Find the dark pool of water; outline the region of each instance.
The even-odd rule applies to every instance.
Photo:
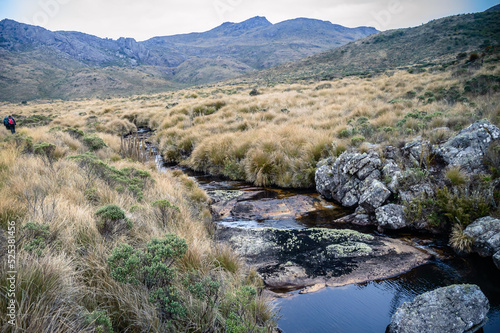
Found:
[[[491,308],[488,315],[489,320],[480,332],[493,333],[500,333],[500,271],[493,264],[491,259],[485,259],[477,256],[457,257],[446,245],[445,241],[428,238],[419,243],[430,253],[437,255],[430,263],[416,268],[404,274],[392,278],[333,288],[327,288],[319,292],[308,294],[299,294],[299,290],[286,292],[290,297],[275,300],[277,308],[280,309],[278,325],[285,333],[326,332],[353,333],[385,332],[393,314],[402,303],[412,301],[415,296],[440,287],[464,283],[477,284],[489,299]],[[333,219],[351,213],[333,204],[327,204],[317,211],[306,214],[301,219],[263,220],[238,220],[228,219],[217,222],[227,226],[250,227],[270,227],[299,229],[309,227],[336,228],[347,226],[335,226],[330,223]],[[257,199],[268,198],[280,198],[299,194],[317,196],[313,190],[287,190],[272,188],[259,188],[247,183],[227,180],[193,172],[187,169],[181,169],[197,181],[205,191],[222,190],[259,191],[260,195]],[[373,228],[358,228],[361,232],[374,232]],[[392,235],[395,237],[416,238],[410,235]]]
[[[404,302],[410,302],[418,295],[437,288],[458,283],[470,283],[477,284],[489,299],[491,308],[488,315],[489,320],[480,332],[493,333],[500,333],[500,271],[493,266],[490,261],[475,257],[473,258],[456,258],[444,261],[438,260],[414,269],[409,272],[393,278],[360,284],[349,285],[344,287],[328,288],[315,293],[299,295],[297,291],[292,292],[292,297],[276,300],[276,306],[281,309],[278,324],[284,333],[327,332],[354,333],[384,332],[397,308]]]

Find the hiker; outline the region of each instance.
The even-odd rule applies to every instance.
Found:
[[[5,116],[3,120],[3,123],[7,130],[11,130],[10,129],[9,123],[8,116]]]
[[[4,125],[6,125],[6,128],[10,130],[12,134],[15,134],[15,129],[16,123],[14,118],[10,115],[9,115],[6,120],[4,117]]]

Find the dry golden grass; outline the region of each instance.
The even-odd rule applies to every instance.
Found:
[[[478,69],[469,69],[466,76],[456,76],[453,69],[446,71],[430,71],[416,74],[400,71],[367,79],[351,77],[329,81],[330,88],[315,91],[316,84],[299,84],[259,87],[259,96],[249,96],[250,86],[214,86],[197,88],[162,94],[103,100],[86,100],[75,102],[58,102],[23,105],[4,104],[0,109],[8,108],[15,114],[25,116],[35,113],[57,116],[51,125],[78,127],[86,131],[97,131],[120,135],[141,126],[148,126],[157,130],[156,141],[167,160],[181,162],[194,169],[208,171],[265,185],[275,185],[291,187],[307,187],[313,185],[310,173],[320,158],[332,152],[330,148],[334,140],[343,139],[348,146],[356,147],[360,141],[349,140],[356,135],[371,143],[390,144],[419,135],[430,138],[434,128],[447,127],[454,132],[481,118],[486,118],[499,125],[498,92],[479,96],[467,96],[469,102],[448,103],[447,99],[432,101],[431,97],[453,87],[463,91],[465,82],[475,75],[498,73],[500,68],[495,62]],[[99,133],[112,149],[99,151],[99,157],[117,159],[118,143],[116,136]],[[62,138],[71,151],[82,150],[77,142]],[[29,130],[35,141],[44,139],[44,130]],[[427,117],[415,118],[416,112]],[[338,136],[343,129],[347,136]]]
[[[191,179],[179,172],[159,173],[153,164],[144,165],[120,158],[120,135],[146,125],[157,131],[153,138],[167,160],[182,163],[192,168],[264,185],[276,185],[284,187],[308,187],[313,185],[316,163],[321,159],[357,147],[368,149],[362,142],[397,145],[419,134],[438,144],[477,119],[486,118],[498,126],[500,121],[499,92],[476,96],[463,93],[464,83],[474,75],[485,74],[500,75],[500,65],[488,63],[488,69],[471,70],[464,76],[453,75],[453,71],[430,71],[414,75],[403,71],[366,79],[355,77],[331,80],[329,88],[316,90],[318,83],[259,87],[260,96],[249,96],[252,86],[243,84],[232,86],[217,85],[148,96],[73,101],[31,102],[27,105],[1,104],[0,110],[21,119],[35,115],[55,117],[49,125],[29,128],[18,126],[16,136],[11,136],[4,128],[0,129],[0,219],[4,230],[8,221],[15,219],[20,230],[30,222],[49,227],[50,237],[39,254],[27,249],[31,239],[21,239],[19,243],[20,257],[23,262],[22,278],[28,291],[36,283],[46,283],[47,292],[23,301],[27,329],[58,332],[63,330],[45,321],[51,315],[75,330],[95,329],[85,323],[85,315],[95,310],[106,310],[118,330],[141,331],[161,331],[165,327],[148,299],[147,290],[122,284],[111,278],[106,259],[118,243],[128,243],[141,250],[151,238],[173,233],[185,239],[189,245],[187,253],[178,263],[180,273],[196,272],[201,277],[218,277],[223,284],[223,297],[232,297],[247,279],[258,289],[262,287],[230,249],[216,246],[211,239],[213,228],[208,207],[209,198]],[[129,167],[150,171],[152,179],[143,190],[142,201],[127,188],[119,189],[108,180],[96,176],[67,156],[86,153],[88,149],[76,135],[63,131],[68,127],[77,128],[88,134],[96,134],[108,145],[94,153],[107,164],[118,169]],[[102,235],[97,227],[95,213],[98,208],[110,204],[119,206],[133,223],[133,228],[111,235]],[[211,325],[221,328],[221,313],[207,311],[206,304],[196,299],[180,284],[181,293],[190,301],[188,325]],[[445,99],[431,98],[455,86],[468,101],[452,103]],[[179,210],[166,218],[159,218],[154,201],[167,200]],[[43,142],[55,144],[54,152],[48,157],[32,154],[32,146]],[[268,302],[259,297],[257,304],[260,320],[269,320],[273,314]],[[53,314],[48,309],[58,302],[66,304]],[[457,230],[455,237],[459,247],[466,246]],[[450,173],[450,181],[460,181],[459,177]],[[56,283],[62,287],[59,291],[53,288]],[[33,318],[40,318],[39,325]]]
[[[167,172],[161,174],[152,163],[145,165],[127,160],[113,160],[120,147],[120,138],[112,134],[96,132],[109,146],[95,152],[105,163],[117,169],[130,167],[149,171],[153,180],[147,183],[140,201],[129,189],[120,190],[100,176],[92,172],[66,157],[87,152],[87,147],[67,133],[47,127],[20,128],[16,137],[2,134],[0,154],[0,210],[2,240],[7,222],[14,220],[19,232],[19,293],[21,329],[28,331],[52,332],[75,331],[94,331],[95,327],[86,320],[93,310],[104,310],[111,319],[116,331],[167,331],[165,322],[160,319],[155,306],[150,302],[147,288],[122,284],[112,278],[106,261],[114,247],[121,243],[128,243],[141,250],[154,237],[161,238],[168,234],[175,234],[185,239],[188,244],[188,252],[177,265],[182,274],[195,271],[204,276],[221,275],[221,299],[241,286],[241,275],[244,269],[239,258],[235,255],[227,257],[223,267],[215,260],[220,254],[211,237],[211,214],[208,208],[209,197],[193,181],[183,174]],[[111,204],[121,207],[133,224],[132,229],[111,235],[102,235],[98,228],[95,213],[98,207]],[[160,221],[152,203],[158,200],[167,200],[180,210],[167,221]],[[48,158],[31,153],[26,137],[30,136],[32,145],[44,142],[56,145],[55,153]],[[41,239],[41,244],[33,242],[37,236],[24,229],[30,224],[48,228],[49,235]],[[224,319],[213,309],[210,315],[222,331]],[[189,308],[188,322],[201,315],[195,308]],[[256,298],[263,314],[272,307]],[[189,298],[189,293],[180,282],[176,287]],[[7,329],[6,317],[1,316],[0,327]],[[7,285],[0,285],[0,291],[4,292]],[[225,268],[239,266],[237,271]],[[0,256],[5,254],[3,243]],[[272,321],[265,326],[273,327]]]

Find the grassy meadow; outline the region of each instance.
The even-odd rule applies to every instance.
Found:
[[[259,87],[245,84],[215,85],[161,94],[99,100],[100,99],[18,105],[5,104],[0,107],[3,112],[17,114],[21,124],[31,121],[28,117],[46,120],[50,127],[71,127],[112,136],[127,133],[139,126],[147,126],[156,130],[155,139],[166,161],[181,163],[193,169],[245,180],[260,185],[275,185],[283,187],[312,187],[316,163],[322,158],[339,154],[349,148],[363,148],[364,143],[399,145],[420,134],[434,143],[439,143],[476,120],[486,118],[499,126],[499,101],[500,68],[495,54],[482,60],[474,58],[477,54],[467,54],[450,66],[434,66],[426,69],[398,71],[370,78],[348,77],[331,81],[290,84],[271,84]]]
[[[208,196],[190,179],[179,171],[159,173],[153,163],[140,163],[120,155],[120,135],[148,126],[156,131],[153,137],[166,161],[184,164],[193,169],[251,182],[257,185],[303,188],[313,187],[316,164],[322,158],[336,156],[349,149],[367,150],[367,143],[400,146],[420,134],[436,145],[477,120],[485,118],[500,126],[500,65],[487,57],[483,63],[472,55],[467,56],[449,67],[437,66],[417,71],[402,70],[368,78],[350,77],[329,81],[255,86],[242,83],[212,85],[158,94],[119,98],[60,101],[43,101],[0,105],[1,114],[13,114],[18,123],[16,136],[0,128],[0,215],[2,244],[6,244],[8,221],[16,221],[18,259],[17,294],[19,331],[59,332],[82,331],[177,331],[200,332],[209,327],[221,332],[271,332],[275,326],[272,307],[262,294],[262,280],[227,248],[214,243]],[[0,292],[6,292],[6,248],[2,246],[1,279]],[[0,327],[8,332],[7,317],[1,316]],[[1,313],[5,314],[6,304],[4,297],[0,301]],[[167,260],[159,254],[166,253]]]

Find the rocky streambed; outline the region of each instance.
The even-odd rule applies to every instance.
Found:
[[[437,188],[448,186],[444,171],[450,168],[461,168],[468,178],[485,171],[487,167],[482,163],[491,142],[500,138],[500,130],[486,121],[481,121],[464,130],[441,145],[434,146],[419,137],[402,148],[373,146],[369,153],[347,152],[337,158],[320,162],[316,176],[317,191],[294,191],[264,188],[193,173],[191,174],[212,199],[213,216],[217,224],[216,236],[220,242],[226,242],[250,264],[256,267],[270,294],[274,296],[289,296],[325,289],[320,295],[337,295],[328,297],[320,296],[316,302],[320,306],[334,307],[343,289],[368,284],[371,291],[351,305],[358,291],[349,289],[353,297],[347,297],[343,304],[353,312],[342,316],[357,321],[344,324],[337,314],[328,312],[317,318],[313,313],[304,318],[294,312],[300,309],[307,311],[295,297],[278,301],[283,310],[279,325],[286,331],[295,332],[340,331],[344,332],[373,331],[373,325],[385,329],[403,301],[409,302],[422,293],[454,283],[477,283],[485,293],[490,302],[489,321],[481,319],[484,333],[500,331],[500,274],[493,263],[497,264],[500,247],[500,220],[488,217],[471,224],[463,233],[473,238],[471,245],[474,251],[488,260],[475,255],[467,257],[457,256],[447,245],[447,240],[438,236],[420,237],[424,234],[443,232],[422,215],[414,224],[408,221],[404,206],[416,199],[425,200],[434,198]],[[375,304],[388,295],[393,298],[389,305],[382,305],[387,310],[375,320],[376,324],[358,325],[369,321],[365,313],[357,313],[366,302]],[[374,292],[372,286],[388,284],[388,288],[375,299],[370,296]],[[485,192],[490,201],[497,182],[487,184],[493,190]],[[300,326],[304,319],[310,324],[305,327]],[[383,231],[391,231],[390,236]]]

